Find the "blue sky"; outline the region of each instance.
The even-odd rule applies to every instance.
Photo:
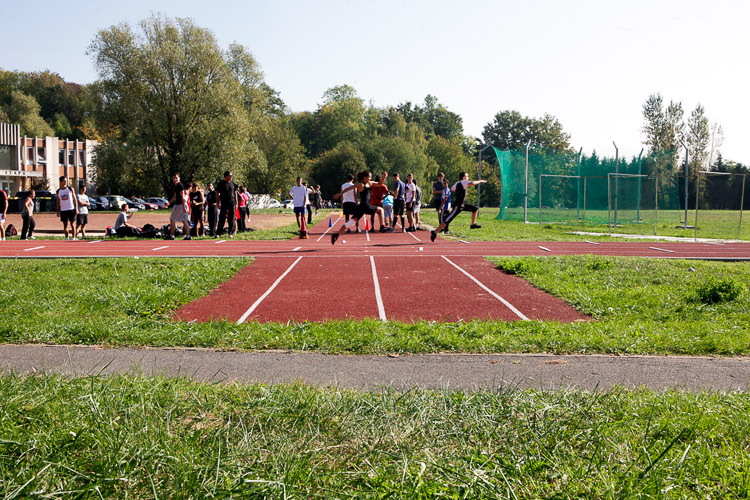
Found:
[[[681,101],[687,115],[701,102],[709,118],[724,127],[723,156],[750,166],[750,150],[747,146],[750,111],[745,53],[750,44],[750,2],[718,0],[522,1],[448,0],[326,0],[228,1],[162,0],[117,2],[80,0],[70,4],[42,0],[29,9],[9,0],[0,0],[0,14],[6,21],[0,35],[0,68],[27,71],[50,69],[69,81],[88,84],[97,78],[91,59],[85,51],[98,30],[124,21],[133,25],[157,11],[172,17],[190,17],[200,26],[212,30],[223,48],[233,41],[247,46],[260,64],[266,79],[293,111],[315,110],[325,90],[339,84],[351,84],[365,100],[381,107],[408,101],[420,104],[428,93],[463,117],[466,134],[478,136],[498,111],[510,109],[535,117],[548,113],[558,118],[571,136],[573,146],[612,155],[615,140],[622,154],[637,154],[642,146],[642,106],[649,94],[659,92],[668,100]]]

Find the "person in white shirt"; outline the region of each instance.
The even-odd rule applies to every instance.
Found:
[[[78,211],[77,201],[74,192],[69,186],[65,176],[59,177],[60,187],[57,191],[56,203],[57,213],[63,224],[65,240],[69,240],[68,222],[70,225],[70,231],[73,232],[73,240],[77,239],[75,235],[75,222]]]
[[[341,192],[343,192],[342,201],[342,209],[345,219],[345,223],[349,221],[350,218],[354,216],[357,204],[356,191],[346,189],[353,186],[354,175],[348,174],[346,178],[346,182],[341,186]],[[356,232],[360,232],[357,220],[356,227]],[[347,229],[347,232],[351,232],[351,229]]]
[[[301,217],[304,219],[306,211],[306,206],[308,202],[308,188],[302,184],[301,177],[297,177],[295,186],[290,189],[289,194],[292,198],[293,202],[294,212],[299,229],[301,227]]]
[[[82,239],[87,239],[85,230],[88,220],[88,212],[90,205],[89,197],[86,194],[86,185],[81,186],[79,194],[77,195],[78,207],[78,213],[76,219],[76,226],[74,236],[74,240],[80,231]]]
[[[405,196],[405,202],[408,226],[404,231],[410,232],[414,232],[416,229],[414,222],[414,204],[416,192],[416,187],[413,181],[413,174],[407,174]]]

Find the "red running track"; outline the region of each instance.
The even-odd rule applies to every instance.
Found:
[[[0,243],[0,257],[14,258],[107,257],[211,257],[254,256],[255,261],[205,297],[185,306],[176,313],[177,319],[203,321],[224,319],[231,321],[321,321],[350,318],[355,319],[371,318],[409,322],[418,320],[451,321],[475,319],[580,321],[586,318],[560,300],[536,289],[524,281],[496,270],[481,256],[568,255],[580,254],[733,260],[750,260],[750,245],[746,243],[595,242],[464,242],[439,239],[432,244],[427,230],[410,233],[344,233],[335,246],[330,245],[330,232],[341,227],[341,219],[330,229],[326,219],[309,230],[309,238],[280,241],[201,240],[197,241],[127,240],[63,241],[59,240],[9,241]]]

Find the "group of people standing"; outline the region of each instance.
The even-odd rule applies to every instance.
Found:
[[[341,187],[341,191],[334,195],[334,199],[341,199],[345,223],[339,230],[331,235],[331,243],[335,244],[341,234],[355,230],[359,232],[359,221],[364,217],[370,216],[373,230],[376,215],[380,224],[380,232],[393,232],[399,220],[402,227],[402,232],[411,232],[419,229],[419,214],[422,198],[422,192],[412,174],[407,174],[406,183],[402,182],[398,173],[393,173],[395,192],[389,191],[386,184],[387,172],[373,179],[370,171],[363,171],[357,175],[357,183],[353,183],[354,176],[348,175],[346,181]],[[468,173],[464,172],[459,173],[460,180],[450,187],[445,175],[441,172],[433,186],[433,203],[437,211],[440,223],[437,229],[431,232],[431,241],[435,241],[438,232],[446,230],[451,221],[462,211],[472,212],[471,229],[481,228],[477,223],[478,207],[465,203],[466,187],[478,185],[487,181],[468,181]],[[404,211],[406,211],[406,225],[404,219]]]

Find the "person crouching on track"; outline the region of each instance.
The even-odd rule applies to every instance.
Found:
[[[459,175],[460,180],[451,187],[454,197],[454,204],[453,208],[450,212],[443,220],[436,230],[432,230],[430,239],[434,242],[437,236],[437,233],[444,229],[461,211],[469,211],[473,214],[470,228],[475,229],[482,227],[476,223],[479,208],[473,205],[464,203],[466,195],[466,187],[473,186],[486,182],[485,180],[471,181],[468,180],[468,173],[462,171]]]
[[[372,185],[375,184],[379,185],[385,183],[387,176],[387,172],[383,172],[380,183],[373,183],[371,180],[372,176],[369,171],[363,171],[358,176],[358,183],[347,188],[343,191],[334,195],[334,199],[340,199],[347,191],[354,190],[359,193],[359,203],[356,208],[353,218],[340,227],[337,233],[330,234],[332,246],[344,231],[352,226],[355,226],[360,219],[369,215],[377,214],[381,227],[381,231],[385,232],[382,215],[382,210],[378,211],[378,207],[371,205]]]

